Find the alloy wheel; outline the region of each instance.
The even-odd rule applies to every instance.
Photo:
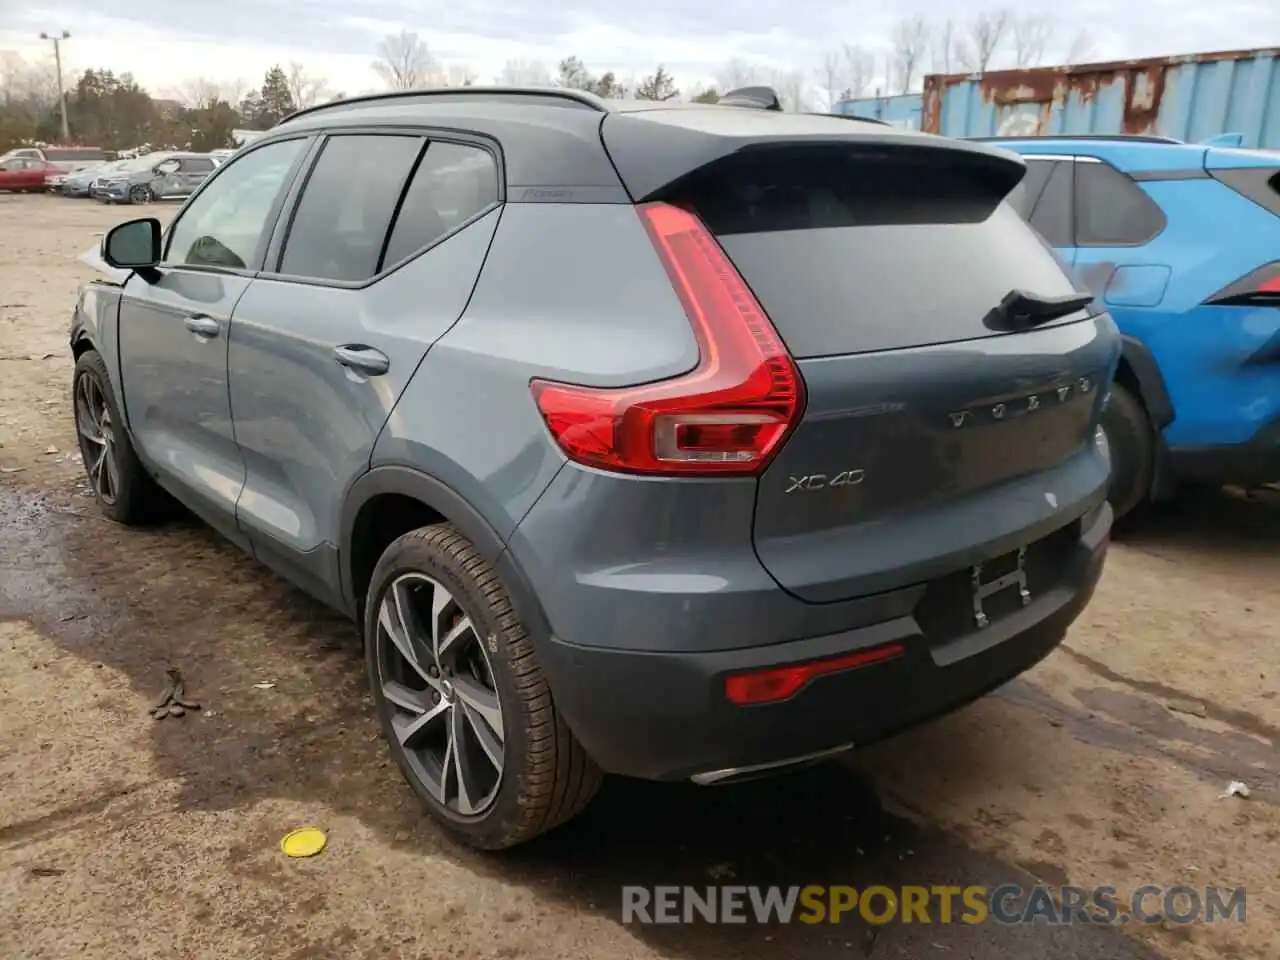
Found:
[[[94,376],[85,373],[76,381],[74,409],[80,451],[90,483],[99,499],[106,505],[114,505],[120,488],[120,473],[112,419],[103,388]]]
[[[391,715],[389,722],[410,769],[432,797],[454,815],[470,818],[482,815],[494,802],[501,784],[504,766],[504,718],[488,655],[475,623],[445,586],[423,573],[400,575],[385,591],[378,614],[376,643],[379,685]]]
[[[130,198],[132,202],[145,204],[151,202],[154,197],[150,188],[146,186],[133,187],[130,193]]]

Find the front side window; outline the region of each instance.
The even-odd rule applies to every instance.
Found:
[[[165,261],[175,265],[217,266],[245,270],[257,261],[260,250],[267,242],[276,202],[287,187],[293,167],[307,144],[307,139],[299,138],[269,144],[241,155],[220,169],[184,211],[170,232]]]

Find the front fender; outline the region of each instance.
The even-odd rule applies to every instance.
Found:
[[[127,426],[128,420],[120,369],[118,332],[119,312],[124,280],[129,276],[125,271],[119,283],[108,280],[91,280],[82,286],[73,313],[69,334],[70,344],[74,353],[79,353],[86,344],[99,352],[103,357],[111,382],[111,386]]]

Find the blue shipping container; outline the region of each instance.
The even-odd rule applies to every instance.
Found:
[[[921,129],[921,123],[923,100],[920,94],[903,95],[856,99],[841,101],[835,105],[835,113],[884,121],[895,126],[916,130]]]
[[[837,104],[837,112],[886,120],[917,117],[919,130],[958,137],[1104,134],[1154,134],[1194,142],[1225,134],[1239,134],[1242,147],[1280,149],[1280,49],[1257,49],[1083,65],[995,71],[976,75],[932,75],[925,78],[923,94],[847,101]]]

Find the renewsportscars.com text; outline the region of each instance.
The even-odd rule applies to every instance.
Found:
[[[1026,887],[1011,884],[992,888],[981,886],[872,886],[861,888],[842,886],[631,886],[622,887],[622,919],[624,923],[656,924],[705,923],[755,924],[832,923],[860,920],[869,924],[906,923],[980,923],[1127,924],[1245,922],[1245,888],[1145,885],[1124,896],[1115,887],[1041,886]]]

